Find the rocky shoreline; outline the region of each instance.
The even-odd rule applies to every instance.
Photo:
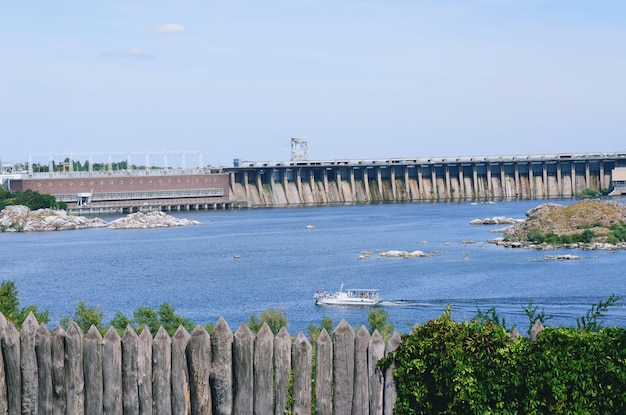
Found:
[[[174,227],[179,226],[197,225],[201,222],[185,219],[181,219],[168,215],[163,212],[135,213],[130,214],[125,217],[108,222],[100,218],[90,218],[72,215],[63,210],[41,209],[32,211],[26,206],[18,205],[14,206],[8,206],[0,212],[0,232],[35,232],[88,229],[106,227],[110,229],[144,229]]]
[[[622,235],[615,236],[615,230],[626,228],[626,206],[620,204],[613,201],[604,202],[596,199],[587,199],[573,205],[565,206],[552,203],[542,204],[526,212],[527,219],[523,220],[509,219],[499,217],[473,220],[469,224],[499,224],[509,222],[513,225],[497,231],[505,233],[503,237],[492,239],[486,242],[509,248],[523,248],[539,250],[568,249],[593,250],[603,250],[610,251],[626,249],[626,243]],[[546,259],[573,259],[568,256]],[[586,232],[586,240],[582,241],[582,235]]]

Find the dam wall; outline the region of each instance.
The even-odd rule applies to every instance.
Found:
[[[224,169],[230,176],[231,201],[237,206],[258,207],[391,202],[421,202],[508,199],[535,199],[569,197],[580,194],[587,189],[593,189],[602,194],[608,194],[612,189],[612,169],[626,167],[626,153],[604,154],[570,154],[530,156],[470,157],[414,159],[264,162],[242,162],[239,166]]]

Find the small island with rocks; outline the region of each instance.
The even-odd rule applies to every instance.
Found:
[[[551,203],[542,204],[526,212],[527,219],[505,229],[503,237],[487,241],[505,247],[529,248],[546,250],[560,248],[574,248],[592,250],[598,249],[607,250],[626,249],[626,206],[613,201],[604,201],[597,199],[586,199],[568,206]]]
[[[111,229],[143,229],[193,225],[200,224],[200,222],[187,219],[179,219],[162,212],[156,211],[145,213],[137,212],[109,222],[97,217],[91,218],[69,214],[65,210],[42,209],[31,211],[28,207],[20,205],[12,205],[4,208],[0,213],[0,232],[34,232],[83,229],[107,227]]]

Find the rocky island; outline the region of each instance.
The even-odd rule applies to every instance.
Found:
[[[526,212],[527,219],[505,229],[503,237],[494,239],[488,242],[507,247],[520,247],[538,249],[573,248],[586,249],[602,249],[607,250],[626,249],[626,206],[613,201],[604,202],[598,199],[586,199],[575,204],[567,206],[550,203],[540,205]]]
[[[0,232],[30,232],[64,230],[71,230],[106,227],[113,229],[142,229],[192,225],[200,224],[200,222],[186,219],[179,219],[161,212],[135,213],[130,214],[125,217],[108,222],[100,218],[89,218],[82,216],[72,215],[63,210],[41,209],[32,211],[26,206],[15,205],[5,207],[0,213]]]

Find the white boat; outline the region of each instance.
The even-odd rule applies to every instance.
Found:
[[[336,292],[328,292],[323,290],[317,291],[314,297],[316,300],[316,304],[321,305],[348,305],[371,306],[379,304],[383,299],[379,297],[377,289],[348,289],[344,292],[342,283],[340,290]]]

